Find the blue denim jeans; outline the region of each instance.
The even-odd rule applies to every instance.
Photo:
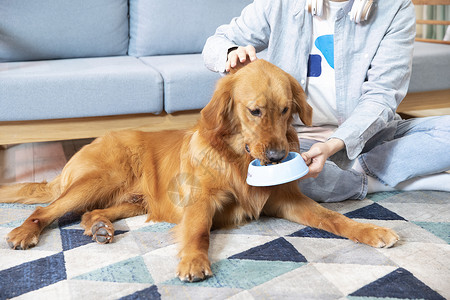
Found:
[[[397,126],[395,130],[382,130],[368,141],[362,153],[358,158],[361,165],[367,174],[392,187],[404,181],[415,177],[443,172],[450,169],[450,115],[445,116],[422,118],[395,121]],[[323,170],[317,178],[310,178],[299,181],[299,186],[304,194],[319,202],[336,202],[348,199],[364,199],[367,193],[367,175],[353,170],[343,170],[329,160],[325,164]],[[304,139],[300,139],[301,152],[307,151],[317,141]]]

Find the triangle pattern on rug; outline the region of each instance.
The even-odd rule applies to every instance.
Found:
[[[102,268],[76,277],[74,279],[97,281],[117,282],[130,283],[149,283],[153,285],[154,281],[151,275],[147,269],[144,261],[141,256],[137,256]]]
[[[30,292],[66,279],[67,278],[63,251],[56,254],[18,265],[0,272],[0,299],[7,299],[19,296],[26,293]]]
[[[67,213],[58,219],[58,225],[61,229],[62,228],[77,224],[81,222],[81,219],[82,215],[77,213],[71,212],[69,212]]]
[[[326,231],[324,230],[319,229],[310,227],[306,227],[306,228],[300,230],[289,235],[289,237],[302,237],[313,238],[332,239],[347,239],[345,238]]]
[[[228,258],[231,259],[245,259],[256,260],[279,261],[304,262],[307,262],[306,258],[296,250],[294,246],[287,241],[287,240],[283,238],[279,238],[272,241],[237,254],[234,255]]]
[[[445,299],[442,296],[433,290],[418,279],[411,273],[405,269],[400,268],[363,287],[350,295],[351,296],[385,298],[408,299]]]
[[[190,284],[186,284],[181,287],[176,285],[158,285],[158,290],[161,295],[161,299],[172,299],[176,300],[181,299],[213,299],[217,300],[222,299],[227,299],[231,298],[242,291],[242,289],[226,287],[222,287],[218,290],[217,288],[212,287],[198,286],[197,283],[192,283]]]
[[[174,227],[175,227],[175,224],[164,222],[160,222],[158,223],[143,227],[135,231],[144,232],[167,232]]]
[[[61,229],[60,231],[63,250],[64,251],[70,250],[78,247],[86,245],[90,243],[94,243],[91,236],[84,235],[84,230],[76,229]],[[127,232],[129,231],[115,230],[114,235],[116,236]]]
[[[351,212],[344,215],[350,218],[367,219],[378,220],[399,220],[406,221],[404,218],[376,203],[366,206]]]
[[[399,194],[401,194],[405,192],[403,191],[392,191],[390,192],[379,192],[368,194],[367,194],[366,198],[373,201],[374,202],[378,202],[395,196]]]
[[[141,231],[135,230],[137,231],[131,231],[130,234],[140,249],[142,254],[148,253],[154,250],[166,247],[175,243],[171,235],[167,233],[161,232],[155,232]]]
[[[273,279],[288,272],[304,266],[306,263],[293,262],[289,261],[274,261],[258,260],[236,259],[225,259],[212,264],[211,269],[214,275],[206,280],[194,283],[188,283],[180,281],[178,277],[165,282],[163,284],[172,285],[180,285],[210,287],[222,288],[225,287],[245,289],[249,289]]]
[[[442,239],[448,243],[449,245],[450,243],[450,223],[436,222],[412,222],[415,224],[426,230],[436,236]]]
[[[158,291],[158,290],[157,286],[153,285],[151,287],[138,291],[130,295],[120,298],[120,300],[128,300],[145,299],[149,299],[156,300],[161,299],[161,295]]]

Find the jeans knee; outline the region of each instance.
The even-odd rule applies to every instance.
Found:
[[[450,132],[450,115],[446,115],[444,116],[440,116],[419,118],[403,120],[398,125],[396,134],[396,138],[407,135],[417,133],[427,133],[431,135],[435,135],[439,136],[443,133],[447,133]]]
[[[438,131],[439,130],[446,132],[449,132],[450,130],[450,115],[444,115],[446,116],[442,116],[436,117],[435,122],[435,127]]]

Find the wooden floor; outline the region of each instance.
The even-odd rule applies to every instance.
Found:
[[[0,148],[0,184],[6,184],[18,182],[23,182],[32,181],[30,182],[50,181],[59,174],[69,159],[84,145],[91,142],[93,139],[86,139],[82,140],[74,140],[58,142],[51,142],[29,143],[10,146],[5,149]]]

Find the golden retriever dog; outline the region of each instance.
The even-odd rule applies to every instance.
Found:
[[[210,229],[240,225],[261,215],[283,218],[309,226],[322,229],[358,242],[375,247],[391,247],[398,239],[397,234],[390,229],[365,223],[358,223],[336,212],[327,209],[301,193],[296,181],[271,187],[255,187],[245,184],[249,162],[256,158],[265,164],[279,162],[291,151],[299,152],[299,139],[291,124],[294,114],[298,114],[305,124],[311,124],[312,108],[306,103],[304,91],[294,78],[277,67],[263,60],[257,60],[218,81],[216,89],[210,102],[202,111],[198,123],[192,129],[154,132],[127,131],[110,133],[98,138],[84,147],[71,158],[58,177],[50,182],[18,184],[0,187],[0,202],[37,203],[51,203],[45,207],[38,207],[22,225],[12,230],[7,236],[7,243],[14,249],[26,249],[36,245],[43,228],[70,211],[83,213],[81,224],[87,234],[100,244],[112,242],[114,235],[114,220],[144,214],[148,214],[148,220],[176,223],[174,230],[176,239],[180,246],[177,276],[183,281],[200,281],[212,275],[208,254]]]

